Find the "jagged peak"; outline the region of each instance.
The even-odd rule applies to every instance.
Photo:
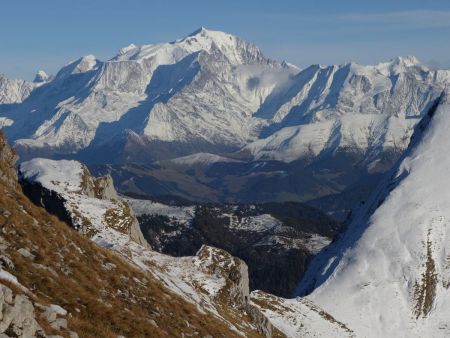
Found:
[[[35,76],[34,80],[33,81],[34,83],[38,83],[47,82],[50,78],[50,77],[45,71],[41,70],[39,70]]]
[[[401,64],[409,67],[419,65],[424,65],[414,56],[410,56],[400,56],[396,57],[390,61],[394,64]]]
[[[416,57],[412,56],[399,56],[392,59],[387,62],[380,63],[374,67],[384,74],[387,74],[391,73],[396,74],[408,72],[412,69],[419,69],[424,71],[428,71],[429,69],[425,64],[419,61]]]
[[[227,33],[223,31],[216,30],[212,30],[208,29],[203,26],[202,26],[191,33],[186,36],[185,38],[196,36],[197,37],[207,37],[214,38],[226,36],[227,37],[235,37],[234,35]]]
[[[291,63],[284,60],[281,63],[281,65],[283,68],[292,69],[296,71],[301,71],[301,68],[296,65]]]
[[[56,78],[63,78],[70,75],[74,74],[78,74],[85,73],[94,69],[95,69],[99,61],[95,56],[96,55],[89,54],[68,63],[57,73]]]
[[[198,35],[204,33],[208,33],[209,31],[206,27],[202,26],[201,27],[197,29],[188,35],[189,36],[193,36]]]
[[[74,70],[73,72],[76,73],[83,73],[93,69],[97,63],[97,59],[96,59],[95,55],[89,54],[80,58],[77,66]]]
[[[127,46],[119,49],[118,54],[119,55],[123,55],[140,47],[138,47],[138,46],[132,43]]]

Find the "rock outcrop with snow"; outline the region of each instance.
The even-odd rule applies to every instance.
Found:
[[[102,241],[106,233],[115,232],[129,236],[131,240],[142,245],[148,245],[140,230],[138,222],[132,210],[127,203],[121,200],[115,191],[111,177],[107,176],[96,178],[91,175],[86,167],[79,162],[63,160],[57,161],[37,158],[30,161],[21,163],[20,174],[24,190],[35,202],[40,203],[49,210],[66,210],[61,219],[69,222],[75,229],[97,240]],[[56,208],[54,204],[60,204]],[[54,197],[50,197],[53,193]]]
[[[100,245],[112,250],[131,262],[143,271],[151,273],[171,290],[186,300],[219,317],[237,332],[247,329],[258,330],[262,335],[270,336],[272,332],[272,325],[262,314],[259,309],[249,304],[249,281],[247,265],[241,260],[220,249],[204,246],[194,255],[185,257],[172,257],[152,251],[143,237],[133,212],[127,203],[120,198],[115,191],[110,177],[95,178],[90,175],[85,166],[76,161],[37,159],[20,164],[20,177],[24,192],[37,204],[41,205],[49,211],[58,215],[57,210],[64,209],[68,219],[61,218]],[[246,317],[244,322],[237,316],[242,311]]]

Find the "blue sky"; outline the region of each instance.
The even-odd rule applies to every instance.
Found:
[[[296,0],[210,1],[142,0],[7,0],[1,2],[0,19],[0,72],[10,77],[31,79],[39,68],[53,74],[64,64],[83,55],[94,54],[101,59],[106,59],[114,55],[118,49],[131,43],[142,44],[170,41],[184,36],[201,26],[216,30],[221,30],[237,35],[258,45],[267,56],[281,60],[286,60],[302,67],[314,63],[326,64],[353,61],[364,63],[374,63],[400,55],[414,55],[426,63],[446,68],[450,67],[450,0],[393,0],[387,1],[322,0],[306,1]]]

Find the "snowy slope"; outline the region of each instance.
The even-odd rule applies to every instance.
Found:
[[[273,325],[290,338],[317,337],[337,338],[348,337],[355,337],[354,332],[344,324],[338,321],[328,313],[307,299],[287,299],[281,298],[259,291],[255,291],[250,294],[252,303],[260,309]]]
[[[202,166],[209,166],[215,163],[222,162],[233,162],[235,163],[240,161],[229,158],[221,156],[215,154],[205,153],[198,153],[189,155],[172,159],[165,162],[167,164],[171,163],[176,165],[189,166],[199,165]],[[158,164],[159,161],[155,163]]]
[[[413,57],[399,58],[373,66],[364,66],[353,63],[337,66],[312,66],[298,73],[283,90],[274,91],[255,115],[271,120],[271,124],[263,133],[265,137],[251,143],[243,149],[257,159],[273,159],[289,162],[299,159],[312,160],[333,156],[340,152],[346,152],[357,156],[369,169],[373,169],[385,154],[392,155],[394,160],[406,149],[414,127],[439,95],[450,79],[450,71],[432,71]]]
[[[428,116],[414,136],[413,144],[399,164],[391,173],[373,196],[371,201],[363,207],[346,232],[335,245],[324,251],[313,261],[309,273],[299,286],[298,293],[306,292],[312,287],[317,288],[307,297],[354,330],[357,336],[366,337],[394,336],[399,337],[447,337],[450,333],[448,316],[450,309],[449,227],[450,193],[446,187],[450,165],[450,159],[446,155],[450,140],[448,134],[450,123],[450,97],[447,91],[428,125]]]
[[[154,215],[165,215],[171,218],[175,218],[179,222],[183,224],[189,224],[192,220],[194,216],[195,212],[195,206],[173,206],[151,201],[149,200],[136,199],[124,197],[124,200],[130,205],[137,216],[140,216],[145,214]]]
[[[256,141],[248,145],[245,149],[250,151],[255,159],[262,160],[277,160],[285,162],[290,162],[300,159],[313,160],[320,156],[336,153],[338,151],[348,151],[353,153],[365,155],[367,163],[379,159],[380,154],[390,151],[401,153],[408,145],[413,128],[418,120],[401,118],[382,114],[359,114],[349,113],[340,117],[292,127],[286,127],[276,132],[267,138]]]
[[[0,74],[0,106],[4,104],[8,104],[19,103],[23,101],[29,95],[36,85],[36,84],[21,80],[11,80],[5,77],[4,75]]]

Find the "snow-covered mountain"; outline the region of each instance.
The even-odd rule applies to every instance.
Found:
[[[31,92],[36,86],[36,84],[29,82],[21,80],[11,80],[5,77],[4,75],[0,74],[0,105],[19,103],[23,102],[27,98]],[[5,124],[1,124],[2,126]]]
[[[294,67],[266,59],[257,47],[229,34],[207,30],[203,28],[186,37],[173,42],[138,47],[133,45],[121,49],[117,55],[105,62],[98,60],[91,54],[66,65],[47,84],[40,86],[21,106],[5,108],[3,116],[14,120],[14,124],[4,130],[21,152],[42,153],[48,155],[76,153],[87,148],[88,154],[99,152],[101,147],[114,144],[116,148],[107,160],[125,151],[133,154],[133,147],[147,146],[150,158],[173,157],[173,150],[164,156],[164,151],[151,146],[160,143],[188,147],[174,153],[187,154],[203,149],[226,150],[239,148],[257,137],[259,121],[252,119],[252,115],[274,88],[298,70]]]
[[[26,84],[14,82],[14,89],[2,89],[3,102],[23,102],[13,106],[0,106],[0,116],[9,122],[3,124],[8,137],[22,154],[33,157],[37,154],[49,157],[75,155],[89,162],[119,163],[130,160],[148,163],[155,159],[171,158],[203,152],[215,153],[240,151],[253,159],[273,159],[289,162],[301,159],[309,161],[342,152],[354,154],[373,170],[385,170],[391,163],[391,152],[396,156],[407,147],[413,127],[449,81],[449,71],[432,71],[413,57],[398,58],[372,67],[352,63],[339,66],[314,65],[301,71],[287,63],[268,60],[256,46],[229,34],[202,28],[184,38],[168,43],[139,46],[131,45],[122,49],[108,61],[101,61],[91,54],[65,65],[53,78],[39,71],[33,92],[15,89]]]
[[[359,336],[370,337],[390,336],[405,337],[447,337],[450,333],[448,314],[450,310],[449,225],[450,196],[447,186],[450,163],[447,150],[450,143],[448,132],[450,125],[450,98],[448,90],[442,97],[438,106],[426,116],[416,130],[410,148],[367,203],[362,207],[352,223],[338,241],[316,257],[297,291],[302,294],[312,291],[308,298],[345,323]]]
[[[392,156],[382,156],[392,154],[394,158],[403,152],[406,148],[415,125],[437,98],[450,80],[450,71],[432,71],[413,57],[400,57],[391,61],[373,66],[363,66],[353,63],[337,66],[326,66],[314,65],[297,74],[283,91],[273,92],[255,115],[261,117],[270,118],[272,123],[262,134],[266,138],[261,138],[245,147],[256,159],[273,159],[289,162],[301,159],[312,161],[322,160],[327,157],[334,157],[339,153],[348,153],[369,167],[368,170],[387,170],[383,161],[392,162]]]

